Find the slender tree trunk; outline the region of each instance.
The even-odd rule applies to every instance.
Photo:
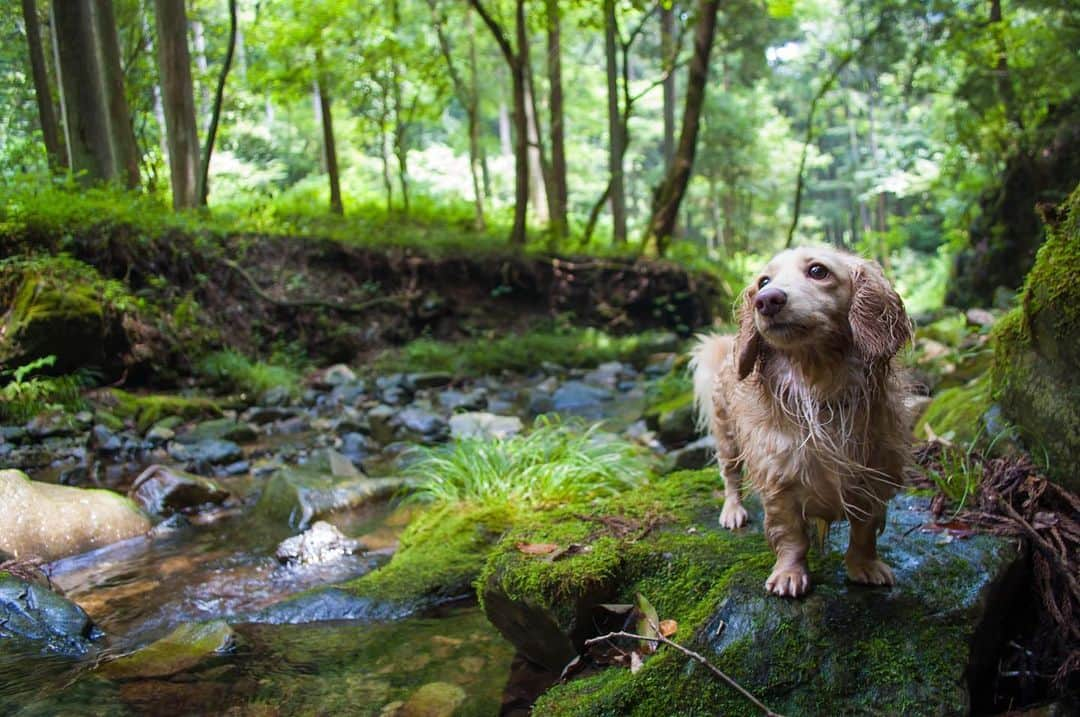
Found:
[[[386,210],[388,214],[392,212],[393,206],[393,185],[389,167],[390,139],[387,129],[390,124],[391,112],[390,85],[385,81],[380,84],[381,91],[380,120],[380,152],[382,176],[386,198]]]
[[[625,244],[627,239],[625,192],[622,155],[624,142],[619,104],[617,47],[616,42],[617,31],[614,0],[604,0],[603,6],[605,19],[604,28],[606,68],[607,74],[609,145],[609,173],[611,180],[610,197],[613,227],[612,242],[616,244]]]
[[[42,42],[38,11],[34,0],[22,0],[22,8],[27,37],[30,61],[40,124],[49,166],[54,172],[66,167],[67,162],[63,152],[60,136],[60,129],[52,99],[46,62]]]
[[[121,64],[117,28],[111,0],[98,0],[94,4],[95,33],[98,40],[98,50],[108,117],[109,130],[112,138],[111,148],[118,178],[129,188],[137,188],[140,182],[139,155],[125,92],[124,76]]]
[[[551,174],[550,165],[546,158],[538,116],[531,64],[530,62],[525,68],[527,101],[526,102],[526,112],[528,135],[528,150],[531,194],[531,200],[534,205],[537,220],[542,223],[549,223],[551,214]]]
[[[527,47],[524,0],[515,0],[515,34],[518,51],[515,52],[502,28],[479,0],[470,0],[496,40],[511,73],[513,102],[513,120],[515,131],[515,204],[513,225],[510,237],[510,244],[517,247],[525,246],[526,238],[526,219],[529,196],[529,181],[527,147],[528,131],[526,109],[525,59],[521,50]]]
[[[211,118],[204,149],[197,191],[199,206],[207,207],[208,193],[208,180],[210,164],[215,142],[222,107],[225,84],[231,67],[234,53],[238,26],[236,0],[229,0],[230,29],[225,59],[218,79]]]
[[[115,179],[131,187],[138,185],[138,168],[132,132],[123,90],[115,26],[108,28],[112,15],[109,0],[70,0],[53,4],[53,22],[66,127],[69,166],[84,184]],[[102,37],[102,33],[111,35],[111,40]]]
[[[658,255],[663,256],[674,231],[680,206],[689,181],[695,155],[701,114],[705,96],[709,59],[714,38],[719,0],[699,0],[697,13],[698,24],[695,30],[694,49],[688,72],[685,106],[679,140],[672,166],[658,190],[654,204],[652,216],[649,221],[647,235],[655,240]]]
[[[468,121],[470,162],[470,171],[473,187],[475,214],[475,229],[483,230],[487,227],[484,212],[484,196],[490,192],[482,184],[486,185],[486,163],[481,153],[480,140],[479,102],[477,71],[477,61],[474,23],[471,8],[466,8],[466,23],[469,41],[469,79],[466,104]]]
[[[510,114],[509,110],[505,103],[500,102],[498,109],[498,124],[500,144],[500,154],[503,156],[509,156],[513,154],[513,141]]]
[[[674,157],[675,145],[675,110],[676,80],[674,71],[669,71],[663,83],[663,146],[664,168],[666,173],[670,168]],[[675,62],[674,49],[675,10],[673,4],[668,7],[662,6],[660,11],[661,25],[661,52],[664,65],[666,69]]]
[[[206,43],[203,23],[196,19],[192,19],[191,24],[196,63],[199,77],[199,118],[205,118],[209,116],[211,109],[211,99],[210,88],[206,81],[209,70],[206,48]]]
[[[558,0],[547,0],[547,71],[550,89],[549,105],[550,119],[551,161],[552,179],[549,194],[551,198],[551,230],[553,237],[560,241],[568,235],[568,195],[564,129],[564,111],[561,58],[561,20]]]
[[[330,193],[330,209],[333,214],[344,215],[341,191],[331,110],[331,99],[327,80],[323,64],[323,58],[321,50],[316,50],[316,73],[322,123],[324,152],[326,161]]]
[[[469,160],[474,202],[474,227],[478,230],[482,230],[486,227],[480,173],[479,130],[479,101],[476,83],[476,67],[475,34],[471,7],[466,7],[466,24],[469,40],[469,84],[465,82],[454,61],[451,45],[445,29],[445,18],[441,13],[436,0],[427,0],[433,16],[440,49],[458,99],[466,110],[469,140]]]
[[[155,0],[158,57],[166,131],[173,203],[175,209],[195,207],[199,149],[198,142],[190,57],[187,44],[187,21],[184,0]]]
[[[397,58],[390,58],[393,99],[394,99],[394,122],[393,143],[395,156],[398,166],[398,177],[402,195],[403,213],[405,217],[409,216],[410,210],[410,200],[407,157],[408,148],[407,143],[408,123],[403,113],[402,84],[401,80],[402,72],[398,64]],[[396,33],[401,27],[400,10],[398,0],[391,0],[390,6],[392,25]]]

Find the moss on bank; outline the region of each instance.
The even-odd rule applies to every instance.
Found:
[[[1075,279],[1076,269],[1080,264],[1080,191],[1079,187],[1061,208],[1047,212],[1048,238],[1039,251],[1024,286],[1021,305],[999,321],[994,333],[996,349],[991,378],[993,398],[1000,402],[1007,416],[1016,422],[1025,441],[1035,457],[1045,459],[1048,474],[1074,490],[1080,489],[1080,480],[1072,462],[1080,452],[1080,294],[1080,286]]]
[[[202,418],[214,418],[222,416],[222,406],[217,402],[208,398],[158,394],[136,394],[118,389],[110,389],[103,403],[111,409],[111,413],[122,419],[130,419],[141,433],[163,419],[169,417],[177,417],[184,420],[192,420]]]
[[[431,509],[413,520],[402,536],[399,548],[389,563],[339,587],[354,595],[382,602],[407,605],[435,602],[468,594],[492,547],[510,526],[515,518],[515,510],[506,504],[489,506],[452,505]]]
[[[989,374],[985,374],[963,386],[948,388],[938,392],[916,425],[915,434],[918,439],[928,438],[927,426],[934,435],[965,446],[971,445],[979,438],[988,439],[984,416],[991,406]]]

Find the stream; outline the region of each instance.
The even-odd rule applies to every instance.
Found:
[[[0,644],[0,715],[228,714],[233,715],[499,715],[511,673],[513,649],[487,621],[474,600],[459,601],[391,622],[349,621],[279,624],[258,620],[260,611],[294,594],[358,577],[388,561],[409,514],[392,501],[370,502],[321,517],[351,538],[359,538],[367,550],[316,564],[285,565],[275,559],[275,547],[298,530],[284,522],[267,520],[253,509],[268,476],[278,468],[304,465],[328,447],[342,453],[369,476],[394,476],[414,444],[436,444],[448,439],[448,418],[466,409],[519,417],[526,427],[537,414],[552,412],[605,421],[605,429],[663,449],[641,420],[647,383],[670,368],[670,358],[658,370],[639,372],[625,364],[608,364],[594,370],[549,372],[529,377],[490,377],[417,388],[418,380],[402,375],[365,382],[344,369],[342,379],[307,391],[299,406],[284,407],[276,421],[250,422],[258,435],[242,445],[243,458],[219,464],[202,458],[178,462],[174,444],[156,444],[129,427],[112,442],[98,426],[54,434],[6,429],[0,448],[0,464],[20,468],[35,480],[105,486],[124,492],[146,464],[166,463],[212,478],[232,496],[225,504],[189,518],[166,518],[148,534],[42,566],[54,588],[82,607],[107,637],[84,658],[66,657],[6,641]],[[109,680],[93,671],[102,658],[129,653],[164,636],[182,624],[225,619],[234,629],[231,649],[168,676]],[[255,418],[262,407],[250,406],[236,415],[242,421]]]

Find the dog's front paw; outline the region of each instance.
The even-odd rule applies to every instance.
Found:
[[[733,530],[746,524],[748,519],[748,513],[738,499],[725,499],[719,519],[720,525],[726,529]]]
[[[773,571],[765,583],[766,590],[777,595],[787,597],[800,597],[808,592],[810,585],[810,578],[805,565],[797,564],[774,567]]]
[[[862,584],[882,586],[890,586],[895,584],[895,577],[890,567],[879,559],[861,560],[846,559],[845,563],[849,579],[854,582]]]

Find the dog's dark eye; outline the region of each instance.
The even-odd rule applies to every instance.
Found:
[[[815,263],[810,266],[807,273],[810,278],[817,280],[823,280],[829,276],[829,270],[821,264]]]
[[[768,277],[761,277],[759,280],[758,285],[759,289],[764,287],[770,282],[770,278]]]

